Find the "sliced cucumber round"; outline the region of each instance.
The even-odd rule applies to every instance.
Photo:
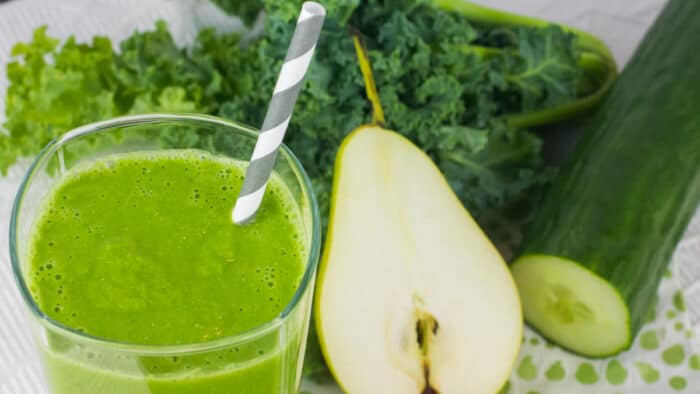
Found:
[[[527,255],[518,259],[511,268],[520,293],[526,320],[545,336],[562,346],[577,353],[593,357],[602,357],[614,354],[628,347],[631,339],[629,312],[626,304],[617,289],[608,282],[575,262],[559,257],[544,255]]]

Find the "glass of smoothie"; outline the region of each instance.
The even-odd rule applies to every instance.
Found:
[[[10,253],[15,277],[28,311],[30,325],[41,357],[46,381],[52,394],[170,394],[293,393],[298,390],[320,245],[320,220],[310,181],[293,153],[283,145],[256,220],[244,226],[233,225],[231,214],[258,134],[251,128],[217,118],[195,115],[170,115],[156,114],[121,118],[80,127],[51,142],[36,159],[19,190],[11,218]]]

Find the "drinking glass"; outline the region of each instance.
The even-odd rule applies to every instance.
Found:
[[[319,213],[308,176],[295,156],[286,146],[282,146],[274,170],[290,191],[302,217],[302,234],[306,254],[303,275],[294,296],[278,316],[246,332],[201,343],[178,345],[148,345],[119,342],[93,336],[53,320],[39,308],[28,288],[29,262],[27,256],[33,226],[47,193],[76,165],[112,154],[169,149],[199,149],[245,162],[251,157],[257,136],[256,129],[218,118],[198,115],[151,114],[119,118],[80,127],[50,142],[34,161],[18,191],[12,214],[10,228],[10,253],[13,271],[28,314],[28,322],[41,358],[44,376],[52,394],[123,394],[238,393],[285,394],[297,392],[299,386],[321,238]]]

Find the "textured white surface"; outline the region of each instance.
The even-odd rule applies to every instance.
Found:
[[[49,26],[49,34],[62,38],[73,34],[80,40],[88,40],[95,34],[107,35],[117,41],[127,36],[135,29],[150,29],[156,19],[166,19],[175,38],[180,44],[190,42],[200,27],[214,25],[223,28],[236,28],[238,24],[217,12],[205,0],[14,0],[0,5],[0,121],[4,113],[3,103],[6,85],[4,66],[8,60],[11,47],[16,41],[27,41],[35,27],[45,24]],[[583,29],[602,37],[611,47],[621,65],[626,63],[643,34],[666,0],[476,0],[486,5],[566,23]],[[0,394],[37,394],[45,392],[40,382],[38,365],[30,338],[24,327],[19,298],[12,279],[8,258],[7,231],[11,206],[15,191],[28,164],[26,160],[12,168],[7,177],[0,177]],[[686,292],[690,318],[696,328],[700,321],[700,215],[696,215],[677,251],[673,267]]]

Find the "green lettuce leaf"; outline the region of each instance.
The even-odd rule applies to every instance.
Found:
[[[5,172],[19,157],[34,155],[50,140],[78,125],[109,118],[119,114],[114,104],[115,75],[111,42],[103,37],[95,37],[91,45],[77,43],[72,37],[59,48],[59,41],[46,36],[46,27],[36,29],[32,42],[17,44],[11,52],[15,59],[7,65],[7,73],[10,84],[7,94],[6,107],[7,120],[3,126],[7,134],[0,133],[0,172]]]

